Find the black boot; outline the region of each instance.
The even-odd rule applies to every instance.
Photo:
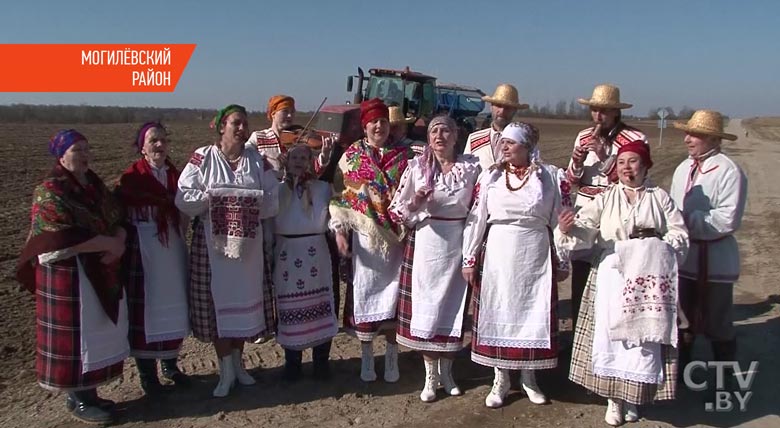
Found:
[[[89,400],[94,400],[100,408],[107,411],[112,411],[116,403],[114,401],[98,397],[96,388],[91,390],[82,391],[90,396]],[[66,406],[69,411],[73,411],[76,406],[76,402],[73,395],[69,393],[66,397]]]
[[[155,359],[148,359],[136,358],[135,360],[139,373],[141,387],[146,395],[153,396],[165,392],[170,389],[163,386],[159,381],[157,370],[157,363]]]
[[[678,335],[678,380],[677,378],[678,383],[682,383],[684,379],[683,377],[685,368],[692,360],[692,350],[695,339],[695,335],[687,330],[681,330]]]
[[[80,391],[69,392],[66,404],[73,417],[83,422],[90,424],[106,424],[112,422],[113,417],[110,411],[101,407],[98,401],[96,389]]]
[[[161,360],[161,364],[162,372],[163,377],[172,381],[178,386],[187,388],[191,386],[191,381],[190,377],[184,374],[177,366],[177,358],[167,359]]]
[[[313,355],[313,368],[314,366],[313,374],[314,378],[320,380],[329,380],[331,377],[331,372],[329,360],[329,354],[331,346],[331,341],[327,342],[314,347],[312,351]]]
[[[283,376],[284,380],[290,382],[294,382],[300,379],[302,370],[302,351],[297,351],[293,350],[285,349],[285,361],[284,372]]]

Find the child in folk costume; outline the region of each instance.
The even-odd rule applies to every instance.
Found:
[[[596,244],[601,250],[598,264],[594,266],[584,293],[575,334],[570,374],[571,380],[608,399],[605,421],[614,426],[639,420],[637,405],[651,403],[655,400],[674,399],[676,385],[677,357],[677,265],[685,259],[688,248],[688,233],[681,214],[667,193],[645,181],[647,171],[652,165],[648,145],[640,140],[620,146],[616,160],[619,183],[608,187],[575,215],[571,210],[561,213],[556,238],[559,245],[569,250],[586,249]]]
[[[177,357],[183,340],[189,333],[187,298],[187,251],[184,239],[187,222],[174,204],[179,172],[168,157],[169,141],[165,127],[159,122],[147,122],[139,128],[134,145],[141,157],[126,170],[120,178],[116,191],[120,202],[125,208],[129,225],[126,251],[123,260],[127,283],[131,355],[135,357],[142,388],[148,394],[156,394],[164,389],[158,380],[156,359],[161,359],[162,375],[180,385],[188,386],[191,380],[177,368]]]
[[[411,148],[394,144],[389,139],[389,113],[387,107],[378,97],[361,103],[361,121],[366,137],[354,143],[345,151],[338,164],[338,177],[333,181],[337,188],[343,188],[340,194],[333,198],[330,205],[331,227],[336,233],[336,241],[339,252],[345,258],[352,257],[353,269],[353,278],[348,284],[344,313],[344,324],[347,332],[356,335],[362,343],[361,379],[367,382],[376,381],[373,351],[373,339],[383,330],[388,342],[385,357],[385,382],[396,382],[400,376],[397,363],[398,349],[395,339],[395,324],[398,294],[398,288],[402,251],[403,227],[393,222],[388,209],[393,195],[397,188],[408,161],[414,154]],[[352,231],[351,256],[348,238]]]
[[[479,159],[472,155],[456,155],[457,126],[454,120],[446,115],[433,118],[428,127],[428,143],[422,155],[410,161],[389,210],[397,221],[405,223],[411,230],[407,236],[403,263],[401,268],[397,339],[400,344],[423,353],[426,374],[424,388],[420,395],[421,401],[430,402],[436,399],[436,390],[441,382],[447,394],[459,396],[462,392],[453,380],[451,371],[455,352],[463,348],[463,327],[467,304],[467,284],[461,273],[463,229],[466,217],[471,207],[474,186],[480,172]]]
[[[568,255],[564,252],[557,252],[551,243],[552,229],[557,225],[557,216],[563,207],[570,205],[569,188],[562,170],[540,162],[537,146],[539,135],[536,127],[523,123],[511,123],[504,128],[500,141],[503,160],[490,170],[483,172],[479,180],[474,204],[466,222],[463,245],[463,275],[474,288],[474,315],[472,361],[495,369],[495,377],[492,389],[485,401],[486,407],[501,407],[510,387],[509,370],[521,370],[522,385],[531,402],[543,405],[547,400],[536,383],[535,371],[557,367],[557,281],[563,280],[568,273]],[[488,225],[481,272],[477,271],[479,254]]]
[[[311,173],[312,150],[306,144],[299,144],[292,147],[280,158],[285,176],[279,190],[279,214],[273,219],[274,261],[273,278],[278,322],[275,340],[285,349],[285,379],[297,380],[301,374],[302,349],[313,348],[314,377],[326,380],[330,375],[328,359],[332,339],[338,332],[331,262],[326,235],[328,231],[329,205],[332,192],[330,184],[317,180]]]
[[[278,210],[278,180],[271,166],[255,148],[246,144],[248,128],[246,111],[242,106],[230,105],[219,111],[213,123],[220,136],[216,144],[197,148],[179,178],[176,205],[182,212],[194,218],[190,265],[190,321],[194,336],[202,341],[213,342],[219,360],[220,380],[213,392],[214,397],[226,397],[236,380],[243,385],[252,385],[256,381],[244,368],[242,358],[244,341],[253,340],[273,330],[272,296],[267,296],[264,285],[264,251],[262,219],[274,216]]]

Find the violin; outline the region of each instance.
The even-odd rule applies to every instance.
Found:
[[[326,131],[311,129],[310,126],[319,113],[327,98],[326,96],[304,127],[294,126],[286,130],[282,130],[279,139],[283,145],[291,145],[301,142],[307,144],[311,149],[320,150],[323,144],[323,139],[329,137],[333,138],[334,146],[338,141],[338,134]]]
[[[311,148],[317,150],[321,149],[323,143],[323,139],[329,137],[334,137],[334,143],[336,143],[338,139],[336,133],[311,129],[300,128],[298,129],[294,129],[282,130],[279,138],[282,144],[286,146],[292,145],[298,143],[305,143]]]

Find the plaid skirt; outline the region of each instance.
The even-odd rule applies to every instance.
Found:
[[[124,273],[126,279],[128,310],[129,331],[128,337],[131,350],[131,356],[138,358],[159,359],[167,359],[176,358],[184,339],[178,339],[147,343],[145,331],[145,318],[144,275],[138,235],[134,230],[128,230],[127,246],[123,261]]]
[[[664,383],[660,384],[643,383],[612,377],[597,376],[593,374],[592,349],[595,321],[594,309],[597,265],[594,265],[590,272],[587,285],[584,291],[576,328],[569,376],[570,380],[590,390],[603,397],[622,400],[638,405],[651,403],[655,400],[670,400],[675,398],[678,365],[677,350],[670,346],[662,346],[662,353],[664,372]]]
[[[206,342],[212,342],[218,339],[216,315],[211,290],[211,273],[204,226],[199,217],[193,221],[193,233],[190,256],[189,318],[193,336],[199,340]],[[262,337],[267,337],[272,335],[276,328],[274,313],[272,279],[267,260],[264,268],[263,301],[266,329],[253,337],[245,338],[246,342],[252,342]]]
[[[399,344],[415,350],[441,352],[455,352],[463,348],[463,337],[437,335],[429,339],[422,339],[411,334],[412,300],[412,274],[415,243],[415,230],[410,230],[406,238],[400,276],[399,295],[397,315],[398,319],[397,334],[396,338]],[[463,325],[460,331],[464,331]]]
[[[480,295],[487,242],[486,238],[482,246],[479,265],[479,277],[477,283],[472,291],[473,317],[473,325],[471,347],[471,357],[472,361],[484,366],[513,370],[526,369],[534,370],[556,368],[558,363],[558,316],[557,312],[558,296],[557,284],[555,280],[555,272],[553,272],[551,286],[550,339],[551,349],[529,348],[497,347],[478,344],[479,337],[478,332],[480,305]],[[557,265],[554,252],[551,247],[553,269]],[[522,263],[517,265],[522,268]]]
[[[36,265],[36,367],[38,382],[43,388],[51,390],[70,391],[88,390],[109,382],[122,375],[123,369],[123,361],[98,370],[82,373],[81,350],[79,275],[75,256],[67,259],[46,265]]]

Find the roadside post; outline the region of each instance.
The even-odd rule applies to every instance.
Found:
[[[657,115],[659,118],[657,126],[660,130],[659,141],[659,147],[662,145],[663,131],[667,126],[666,118],[669,114],[667,110],[663,108],[658,110]]]

